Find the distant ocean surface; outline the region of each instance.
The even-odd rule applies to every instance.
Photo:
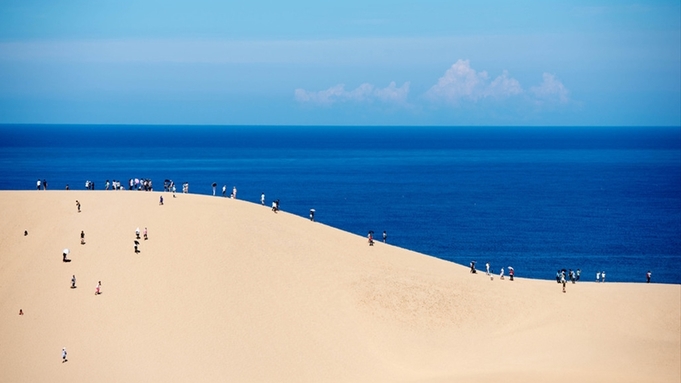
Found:
[[[47,180],[49,189],[85,190],[85,180],[94,181],[96,190],[103,190],[106,180],[120,180],[126,186],[129,178],[149,178],[158,192],[167,178],[175,181],[179,193],[184,182],[189,182],[189,193],[212,195],[212,182],[231,191],[236,185],[238,199],[259,203],[261,191],[265,193],[268,207],[273,199],[280,199],[282,210],[307,218],[311,208],[316,209],[316,221],[365,237],[371,229],[378,240],[386,229],[389,243],[467,266],[474,259],[481,270],[488,261],[495,272],[513,265],[517,276],[554,280],[557,269],[582,269],[582,280],[595,281],[596,271],[605,271],[609,282],[644,282],[646,270],[652,270],[652,282],[681,283],[681,128],[495,127],[352,127],[164,126],[0,125],[0,190],[34,190],[38,178]]]

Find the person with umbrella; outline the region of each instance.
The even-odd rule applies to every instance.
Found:
[[[514,279],[514,268],[512,266],[508,266],[509,275],[510,281],[513,281]]]

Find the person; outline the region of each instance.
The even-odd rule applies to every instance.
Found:
[[[231,198],[236,199],[237,195],[237,189],[235,185],[233,188],[233,189],[232,193]]]
[[[646,283],[650,283],[651,277],[651,272],[649,269],[646,274]]]
[[[110,185],[110,181],[108,180],[106,180],[105,185],[105,190],[107,190],[108,192]]]
[[[261,193],[261,196],[260,201],[262,206],[266,205],[265,204],[265,193],[263,193],[265,192]]]
[[[604,283],[606,279],[606,275],[605,271],[602,271],[601,274],[601,278],[603,283]]]
[[[66,190],[68,191],[69,190],[69,186],[70,185],[66,184],[65,189]]]
[[[140,239],[140,231],[139,227],[137,228],[136,229],[135,233],[136,235],[136,239]]]
[[[226,185],[223,185],[222,190],[222,196],[225,197],[226,197]]]
[[[28,235],[28,231],[26,229],[24,232],[24,236],[27,236]]]
[[[160,196],[159,205],[163,205],[164,204],[163,201],[163,196]]]
[[[504,269],[502,266],[500,273],[500,279],[503,280],[504,280]]]
[[[514,279],[514,268],[510,266],[507,268],[509,269],[509,273],[510,281],[513,281]]]
[[[310,219],[313,223],[314,221],[315,209],[310,209]]]
[[[475,265],[476,261],[471,261],[469,265],[470,267],[470,273],[476,273],[476,270]]]
[[[485,266],[486,266],[486,275],[489,276],[490,276],[490,265],[488,261]]]
[[[368,240],[369,246],[373,246],[374,245],[373,238],[373,232],[371,231],[369,231],[368,236]]]
[[[36,188],[37,190],[41,190],[41,181],[42,180],[38,179],[36,184]]]
[[[134,249],[135,253],[139,253],[140,251],[138,250],[139,242],[140,241],[135,240],[134,243]]]
[[[148,240],[148,232],[147,227],[145,227],[144,232],[144,240]]]
[[[42,183],[43,185],[43,190],[47,190],[47,182],[44,178]]]
[[[67,352],[65,346],[62,350],[62,363],[64,363],[68,361],[67,358]]]
[[[21,308],[19,311],[19,315],[21,316],[24,315],[23,311]]]
[[[76,279],[75,275],[73,275],[71,281],[71,288],[74,289],[76,288]]]
[[[600,283],[601,279],[600,281],[601,276],[601,272],[599,272],[601,271],[597,272],[596,277],[596,281]]]
[[[560,270],[557,270],[556,277],[557,284],[558,282],[560,285],[560,278],[561,274]]]
[[[387,243],[387,233],[384,229],[383,236],[383,242],[386,243]]]
[[[77,199],[76,201],[76,205],[79,213],[81,212],[81,205],[79,201]]]
[[[566,291],[566,281],[564,273],[563,275],[562,273],[560,281],[562,284],[562,292],[565,293]]]
[[[576,280],[579,281],[580,279],[581,273],[581,269],[577,269],[576,274]]]
[[[576,280],[576,275],[575,273],[571,268],[569,272],[570,279],[573,284],[575,284]]]
[[[81,239],[81,244],[84,245],[85,243],[84,237],[85,237],[84,231],[81,231],[80,237]]]
[[[71,261],[67,259],[67,257],[70,252],[70,251],[68,248],[63,250],[63,262],[69,262]]]
[[[213,182],[215,183],[212,183],[212,195],[215,196],[216,191],[217,183]]]
[[[96,284],[95,295],[100,295],[101,293],[101,281],[98,281],[98,282],[97,286]]]

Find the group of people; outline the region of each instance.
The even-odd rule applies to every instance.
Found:
[[[139,240],[141,239],[140,234],[140,228],[138,227],[135,232],[134,249],[135,253],[140,253],[139,246],[140,245]],[[145,226],[144,230],[143,235],[145,241],[148,240],[148,230]]]
[[[493,272],[490,267],[490,263],[488,261],[485,265],[486,271],[486,275],[493,281]],[[510,281],[514,281],[514,277],[515,273],[513,266],[508,266],[508,273]],[[477,273],[476,265],[476,261],[471,261],[469,265],[470,269],[470,273]],[[500,270],[499,277],[501,280],[505,280],[505,269],[502,267]]]
[[[575,282],[580,280],[581,276],[581,269],[578,269],[575,271],[571,269],[565,270],[567,269],[560,269],[562,270],[557,270],[556,277],[557,284],[558,283],[562,283],[562,280],[569,280],[574,284]]]
[[[374,241],[373,237],[374,231],[369,231],[368,234],[368,242],[369,246],[373,246],[374,245]],[[383,231],[382,237],[382,241],[385,243],[387,243],[387,232],[385,231]],[[314,214],[314,208],[311,212],[311,220],[313,220]]]
[[[177,190],[173,181],[168,179],[165,179],[164,182],[164,191],[166,192],[170,192],[172,191],[173,193]]]
[[[47,190],[47,188],[48,184],[46,180],[43,179],[42,181],[39,179],[38,178],[36,185],[36,189],[39,190]]]
[[[129,179],[129,190],[134,190],[153,191],[153,185],[152,180],[148,179],[133,178]]]
[[[237,190],[236,186],[234,186],[230,195],[230,198],[235,199],[237,194]],[[227,194],[227,186],[223,184],[222,189],[222,195],[223,197],[227,197],[226,192]],[[216,191],[217,183],[214,182],[212,185],[212,193],[214,197],[216,195]]]
[[[106,180],[105,185],[105,190],[122,190],[124,189],[119,180],[111,180],[113,181]]]

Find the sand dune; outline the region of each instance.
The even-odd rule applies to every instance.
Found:
[[[470,274],[465,267],[381,243],[369,248],[365,238],[244,201],[197,195],[165,196],[165,205],[158,206],[159,193],[98,191],[34,191],[0,193],[0,316],[0,382],[186,382],[195,381],[270,382],[498,382],[543,382],[558,379],[586,382],[681,382],[681,285],[571,283],[564,295],[556,282],[517,278],[512,282]],[[134,230],[148,228],[149,240],[140,239],[140,253],[133,252]],[[63,264],[61,252],[69,247],[72,262]],[[62,364],[61,347],[68,349],[68,362]],[[102,295],[94,295],[96,282],[102,281]],[[70,289],[70,279],[75,273],[78,288]],[[85,232],[86,245],[80,245],[80,230]],[[83,204],[79,214],[74,201]]]

